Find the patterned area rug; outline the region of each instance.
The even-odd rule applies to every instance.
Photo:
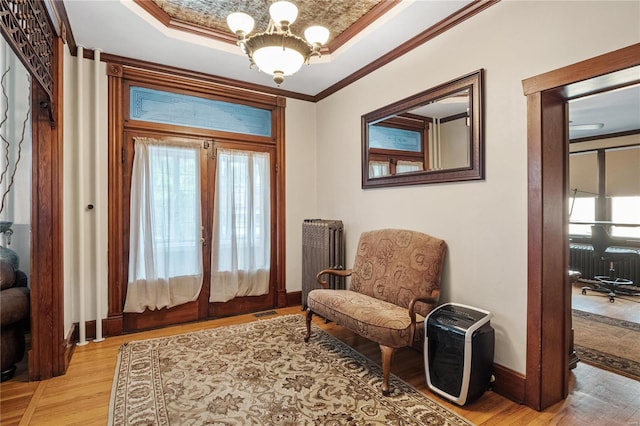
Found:
[[[581,361],[591,364],[596,366],[640,381],[640,324],[581,311],[573,309],[574,346],[577,354]]]
[[[390,380],[394,392],[388,397],[381,396],[381,367],[313,324],[313,334],[309,343],[303,341],[306,330],[304,318],[299,315],[288,315],[235,326],[223,327],[164,338],[130,342],[121,347],[112,390],[108,425],[208,425],[212,424],[231,425],[464,425],[471,424],[393,375]]]

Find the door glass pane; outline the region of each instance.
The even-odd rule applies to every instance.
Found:
[[[218,149],[217,156],[213,234],[212,278],[210,301],[215,302],[224,302],[239,296],[268,294],[269,288],[270,252],[270,160],[269,153]]]

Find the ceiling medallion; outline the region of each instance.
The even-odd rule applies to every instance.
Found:
[[[320,48],[327,42],[329,35],[329,30],[321,26],[312,26],[307,28],[304,33],[306,40],[291,33],[289,28],[296,20],[298,13],[297,6],[287,1],[276,1],[269,7],[270,20],[266,31],[249,36],[255,25],[254,19],[246,13],[238,12],[230,14],[227,18],[228,27],[237,35],[237,43],[241,49],[249,58],[251,66],[256,65],[260,71],[273,75],[273,80],[278,86],[284,81],[284,77],[296,73],[313,56],[320,56]]]

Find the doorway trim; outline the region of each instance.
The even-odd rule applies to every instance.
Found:
[[[637,74],[627,71],[631,68],[640,65],[640,43],[630,46],[527,79],[522,82],[524,94],[527,98],[528,217],[527,359],[526,363],[525,404],[537,410],[542,410],[567,397],[569,373],[568,367],[571,300],[571,290],[568,280],[568,227],[567,214],[568,176],[568,100],[628,84]]]
[[[121,335],[125,330],[123,309],[124,305],[128,258],[128,223],[122,215],[129,207],[123,205],[123,190],[125,183],[124,164],[133,162],[132,152],[123,149],[125,131],[159,132],[163,134],[205,139],[210,141],[221,140],[241,140],[232,133],[191,127],[187,135],[179,126],[165,124],[133,122],[129,118],[129,84],[138,84],[143,87],[158,88],[171,92],[200,96],[209,99],[235,103],[271,110],[271,136],[242,135],[242,141],[274,147],[275,179],[274,191],[275,207],[272,232],[275,237],[272,254],[277,268],[273,276],[275,280],[275,292],[273,296],[273,307],[287,306],[285,251],[285,120],[286,98],[272,95],[223,86],[200,79],[185,77],[145,68],[140,68],[121,57],[121,62],[107,62],[109,123],[108,132],[109,153],[108,158],[109,213],[108,225],[109,233],[109,270],[108,311],[107,318],[102,320],[106,336]],[[198,306],[199,319],[205,319],[207,312],[206,306]]]

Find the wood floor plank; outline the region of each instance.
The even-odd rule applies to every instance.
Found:
[[[254,315],[249,314],[240,316],[177,326],[128,335],[107,338],[102,342],[76,348],[66,375],[40,382],[28,383],[23,375],[1,384],[0,391],[0,424],[5,425],[18,425],[24,419],[31,425],[104,425],[107,419],[111,387],[119,347],[126,342],[198,331],[203,329],[243,323],[256,320]],[[640,425],[640,382],[630,379],[581,363],[573,371],[569,398],[541,412],[513,402],[491,391],[487,391],[479,400],[460,407],[443,399],[429,390],[425,380],[422,352],[406,348],[395,353],[392,372],[441,404],[478,425],[607,425]],[[380,364],[380,351],[377,345],[333,323],[326,323],[320,318],[314,318],[314,323],[343,341],[374,361]],[[292,314],[303,314],[299,306],[277,310],[277,315]],[[39,387],[43,392],[36,396]]]
[[[48,383],[47,381],[40,381],[38,385],[34,392],[30,401],[19,421],[19,426],[26,425],[30,425],[33,414],[38,407],[40,403],[41,398],[44,393]]]

